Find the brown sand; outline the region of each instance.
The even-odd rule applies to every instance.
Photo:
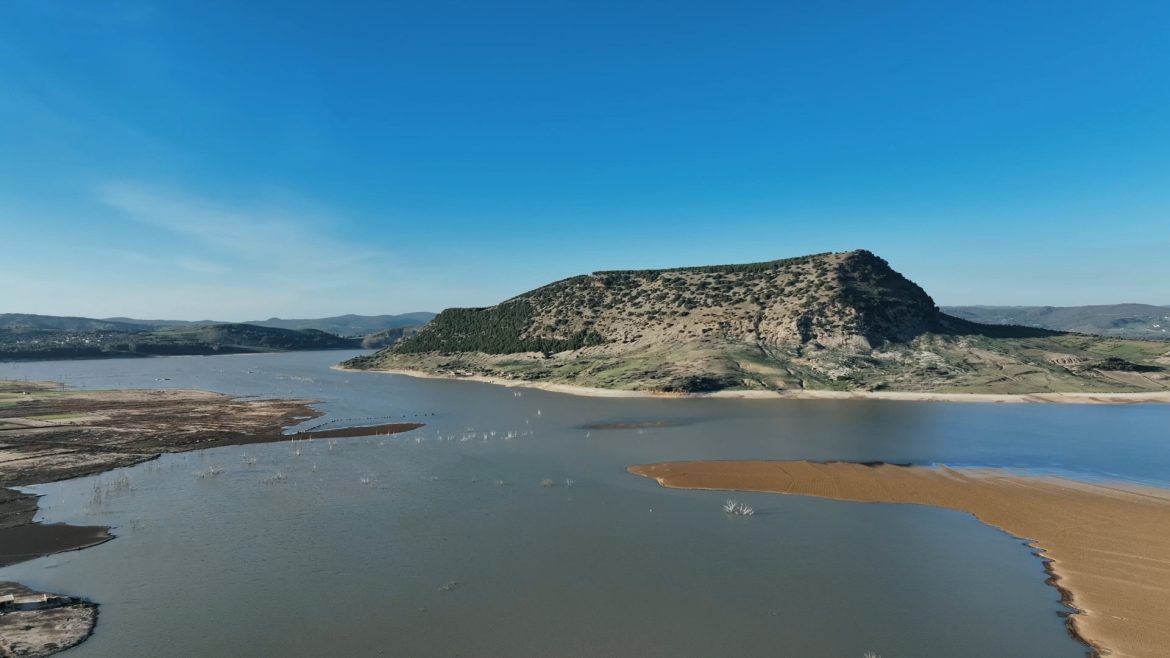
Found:
[[[662,463],[629,467],[629,472],[656,479],[662,486],[678,488],[753,491],[816,496],[851,501],[922,504],[970,512],[982,521],[1032,542],[1051,561],[1048,566],[1068,603],[1081,611],[1069,617],[1070,631],[1101,653],[1113,656],[1170,656],[1170,490],[1126,484],[1083,483],[1054,477],[1022,476],[993,470],[963,471],[941,468],[792,461],[711,461]]]

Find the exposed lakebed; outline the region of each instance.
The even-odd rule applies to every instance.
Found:
[[[1085,648],[1066,634],[1057,590],[1045,584],[1043,564],[1017,540],[956,511],[744,493],[757,512],[753,518],[728,518],[719,492],[671,491],[623,472],[628,464],[695,459],[812,459],[1008,467],[1087,478],[1116,477],[1166,486],[1170,455],[1162,437],[1170,412],[1166,406],[975,405],[854,401],[679,400],[586,398],[470,383],[329,370],[346,354],[329,353],[0,364],[0,377],[57,380],[90,388],[201,388],[233,394],[320,399],[325,421],[423,422],[427,426],[404,434],[236,446],[179,454],[105,474],[37,487],[44,521],[113,526],[117,539],[99,546],[0,569],[0,578],[91,599],[103,605],[95,635],[68,656],[177,655],[760,655],[859,656],[868,649],[888,656],[1083,655]],[[94,489],[125,477],[130,485],[95,500]]]

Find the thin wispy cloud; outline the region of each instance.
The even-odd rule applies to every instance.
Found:
[[[331,232],[339,222],[329,217],[307,217],[279,209],[234,207],[182,192],[132,181],[118,181],[104,184],[98,189],[98,199],[106,206],[118,211],[123,218],[192,240],[192,248],[218,255],[241,264],[263,264],[266,272],[276,274],[290,270],[295,272],[332,270],[343,271],[362,264],[391,258],[387,253],[332,237]],[[175,263],[193,271],[222,272],[227,268],[214,260],[191,256]]]
[[[391,253],[337,237],[347,221],[311,203],[290,202],[286,208],[262,203],[226,203],[180,189],[134,180],[107,181],[96,188],[92,199],[134,236],[134,243],[116,246],[95,245],[85,248],[101,255],[105,262],[119,264],[101,275],[130,277],[135,281],[134,306],[175,307],[175,299],[186,299],[190,304],[207,309],[201,315],[219,312],[238,317],[296,313],[298,307],[328,308],[328,312],[349,312],[355,309],[383,310],[380,301],[387,282],[407,278],[407,266]]]

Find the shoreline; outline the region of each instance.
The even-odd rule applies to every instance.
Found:
[[[90,548],[116,538],[109,527],[36,522],[39,496],[15,488],[96,475],[148,461],[170,452],[187,452],[227,446],[303,440],[300,435],[283,435],[284,430],[324,414],[311,406],[314,400],[248,399],[208,391],[184,389],[62,390],[53,382],[0,381],[0,472],[0,568],[53,554]],[[18,595],[17,608],[0,613],[0,655],[7,655],[8,646],[36,647],[18,655],[48,656],[83,642],[92,633],[98,614],[98,604],[87,600],[36,592],[16,583],[1,584]],[[393,434],[422,427],[421,423],[392,423],[370,426],[336,428],[305,434],[322,438]],[[45,594],[45,605],[19,602],[32,599]]]
[[[48,656],[81,644],[91,636],[98,616],[98,605],[86,599],[42,591],[36,591],[17,583],[0,581],[0,597],[7,601],[4,612],[0,616],[0,638],[6,638],[0,645],[0,655],[39,657]]]
[[[981,522],[1022,540],[1043,560],[1051,583],[1060,593],[1062,602],[1073,611],[1064,618],[1070,632],[1098,655],[1125,656],[1159,656],[1170,646],[1170,628],[1163,621],[1170,617],[1170,490],[1128,483],[1090,483],[1049,476],[1020,475],[997,469],[954,470],[950,468],[842,462],[817,463],[805,461],[694,461],[629,466],[627,472],[652,479],[666,488],[758,492],[806,496],[854,502],[928,505],[968,513]]]
[[[1021,394],[904,392],[894,391],[838,391],[810,390],[788,391],[756,390],[729,390],[695,393],[675,393],[611,389],[545,382],[536,382],[478,375],[439,374],[416,370],[396,369],[355,369],[336,364],[331,369],[347,372],[402,375],[417,378],[476,382],[511,388],[528,388],[584,397],[624,398],[683,399],[805,400],[876,400],[914,402],[940,402],[1022,404],[1138,404],[1146,403],[1170,404],[1170,391],[1152,392],[1114,393],[1044,392]]]
[[[0,555],[0,567],[9,566],[37,558],[64,552],[84,550],[113,540],[116,536],[111,531],[111,526],[84,526],[65,523],[44,523],[36,521],[26,524],[4,529],[1,535],[6,545]]]
[[[213,447],[284,440],[283,429],[323,414],[310,406],[311,400],[250,400],[208,391],[182,389],[62,390],[53,382],[0,382],[0,386],[0,464],[0,565],[8,565],[64,551],[79,550],[113,539],[108,527],[45,524],[34,520],[39,510],[38,496],[14,488],[96,475],[151,460],[167,452],[183,452]]]

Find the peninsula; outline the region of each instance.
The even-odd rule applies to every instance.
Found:
[[[809,393],[831,392],[848,397],[893,393],[1010,395],[1047,394],[1053,401],[1072,393],[1068,400],[1121,401],[1170,401],[1170,343],[1106,338],[1018,326],[980,324],[943,314],[924,289],[891,268],[886,261],[867,251],[859,250],[748,264],[649,270],[597,272],[552,283],[487,308],[448,308],[412,337],[370,355],[349,359],[342,367],[537,385],[567,392],[588,389],[666,394],[778,394],[796,397]]]

